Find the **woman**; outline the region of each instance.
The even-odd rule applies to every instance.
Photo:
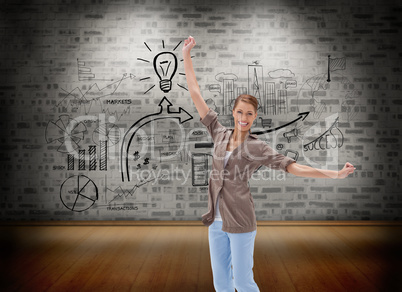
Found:
[[[190,54],[191,49],[195,46],[195,39],[190,36],[184,43],[182,50],[186,77],[191,97],[200,116],[200,120],[206,127],[214,142],[214,152],[208,190],[208,212],[202,216],[203,223],[208,226],[210,254],[214,285],[216,291],[235,291],[244,292],[259,291],[258,287],[253,278],[253,255],[256,232],[256,220],[253,201],[248,186],[248,179],[259,166],[264,165],[276,170],[281,170],[297,176],[317,178],[344,178],[353,173],[355,169],[351,163],[346,163],[342,171],[321,170],[298,164],[292,159],[276,152],[256,136],[250,133],[250,128],[257,116],[258,103],[256,98],[250,95],[240,95],[236,100],[232,112],[234,120],[235,129],[229,129],[223,126],[218,122],[216,113],[209,108],[202,97],[195,75]]]

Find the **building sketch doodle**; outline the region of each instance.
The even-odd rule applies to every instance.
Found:
[[[98,189],[95,183],[91,179],[84,175],[74,175],[66,179],[62,184],[60,188],[60,198],[64,206],[68,209],[75,212],[81,212],[86,210],[90,208],[98,199]]]
[[[343,145],[344,139],[343,133],[340,130],[337,126],[338,125],[339,117],[337,117],[334,121],[332,125],[323,133],[321,135],[310,142],[303,145],[304,151],[321,150],[323,150],[333,148],[339,148]]]
[[[265,104],[262,103],[262,97],[265,97],[264,92],[263,83],[264,85],[263,76],[263,69],[262,65],[248,65],[248,90],[249,94],[253,95],[258,101],[259,106],[257,110],[262,110],[265,115],[267,113],[263,110],[265,109]]]
[[[180,124],[192,119],[194,117],[191,115],[180,106],[177,112],[170,110],[172,103],[164,96],[158,105],[160,109],[158,112],[144,116],[133,124],[124,135],[121,145],[120,158],[120,162],[122,181],[124,181],[126,175],[128,181],[130,181],[130,169],[129,164],[130,160],[129,149],[134,137],[139,129],[147,124],[157,120],[164,119],[178,119]]]
[[[223,93],[223,115],[231,115],[232,103],[235,99],[234,91],[234,83],[238,78],[235,74],[229,73],[219,72],[215,77],[215,78],[218,82],[222,82],[223,86],[222,95]],[[218,88],[222,87],[218,84],[214,86]],[[210,90],[211,92],[211,87]]]
[[[80,147],[80,142],[84,139],[87,128],[84,123],[71,119],[69,115],[60,115],[58,121],[49,121],[46,127],[45,132],[45,139],[47,143],[55,143],[59,144],[57,151],[61,153],[70,153]]]

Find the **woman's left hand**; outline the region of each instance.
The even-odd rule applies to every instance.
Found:
[[[350,163],[348,161],[343,168],[343,169],[338,172],[338,178],[341,179],[346,178],[349,174],[353,173],[356,168]]]

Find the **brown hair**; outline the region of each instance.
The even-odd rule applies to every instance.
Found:
[[[233,109],[235,109],[239,102],[242,101],[249,104],[253,105],[254,108],[257,113],[258,105],[258,101],[254,96],[246,94],[242,94],[237,97],[234,104]]]

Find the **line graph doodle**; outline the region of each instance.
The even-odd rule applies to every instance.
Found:
[[[91,101],[95,100],[99,100],[100,98],[112,96],[117,90],[124,80],[131,79],[135,78],[135,75],[126,73],[124,73],[120,79],[116,81],[106,85],[103,87],[98,87],[100,86],[96,83],[89,86],[88,90],[83,92],[79,87],[75,87],[72,91],[68,91],[62,88],[61,89],[65,92],[65,96],[55,106],[55,108],[59,107],[67,98],[73,98],[73,103],[79,106],[90,104]],[[90,95],[95,95],[95,97],[87,98],[87,96],[92,96]]]
[[[128,196],[133,196],[137,189],[146,184],[156,180],[159,178],[163,178],[164,176],[165,175],[161,175],[161,176],[149,179],[136,184],[130,189],[124,189],[120,186],[114,189],[114,190],[107,188],[107,191],[111,192],[115,194],[113,198],[107,203],[110,204],[114,201],[124,197],[125,198],[127,199]]]
[[[181,124],[193,118],[193,116],[191,115],[180,106],[177,112],[170,110],[172,103],[164,96],[158,105],[160,107],[159,112],[147,115],[135,122],[128,130],[125,134],[121,143],[120,160],[121,171],[122,181],[124,181],[125,173],[129,182],[130,180],[129,155],[128,155],[131,144],[136,134],[139,129],[147,124],[157,120],[171,118],[178,119],[180,124]],[[128,138],[128,141],[125,139]]]

